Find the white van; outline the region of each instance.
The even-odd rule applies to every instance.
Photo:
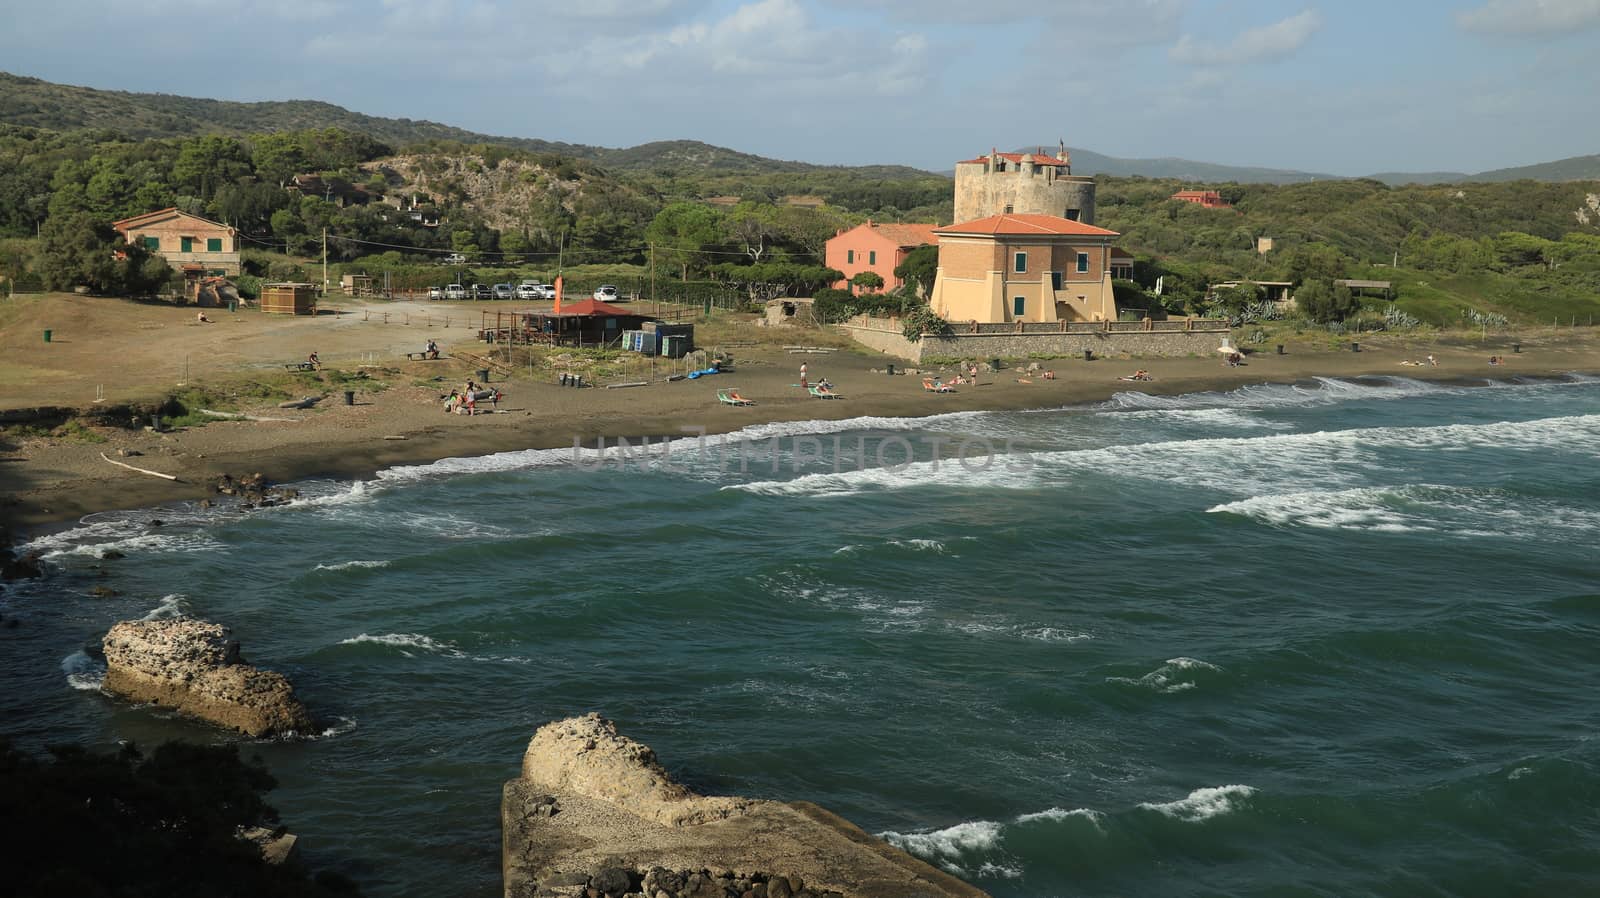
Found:
[[[466,299],[466,288],[460,284],[451,284],[444,287],[444,295],[445,299],[454,300]]]

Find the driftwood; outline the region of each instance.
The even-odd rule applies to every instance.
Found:
[[[633,387],[647,386],[649,382],[641,381],[639,382],[627,382],[610,384],[606,385],[606,389],[613,389]]]
[[[314,397],[308,396],[299,400],[295,400],[279,403],[277,407],[288,409],[309,409],[318,403],[324,397],[318,396]]]
[[[164,479],[170,481],[177,482],[178,478],[176,476],[136,467],[128,464],[110,459],[104,452],[100,452],[102,459],[114,465],[140,473]]]
[[[302,419],[257,416],[241,413],[230,413],[204,409],[198,409],[201,414],[228,420],[244,420],[258,422],[294,422]]]

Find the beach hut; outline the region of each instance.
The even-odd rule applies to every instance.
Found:
[[[316,315],[316,286],[308,283],[269,283],[261,286],[260,304],[262,311],[270,313],[298,315]]]

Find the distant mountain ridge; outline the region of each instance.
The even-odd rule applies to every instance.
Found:
[[[245,134],[333,127],[365,134],[401,149],[408,144],[436,141],[499,145],[590,160],[617,171],[794,172],[841,171],[876,180],[895,181],[927,178],[932,173],[907,165],[836,166],[773,159],[693,140],[658,141],[627,148],[613,148],[529,138],[488,135],[430,121],[369,116],[327,102],[306,100],[243,102],[108,90],[62,84],[0,72],[0,123],[55,130],[110,129],[138,139],[194,136],[209,133]],[[1292,184],[1320,180],[1343,180],[1340,176],[1289,169],[1227,165],[1176,158],[1120,158],[1071,147],[1074,173],[1087,175],[1134,176],[1207,184],[1228,182]],[[1546,181],[1600,180],[1600,154],[1472,174],[1453,172],[1385,172],[1369,177],[1392,185],[1500,181],[1527,179]],[[1041,144],[1049,153],[1055,142]]]

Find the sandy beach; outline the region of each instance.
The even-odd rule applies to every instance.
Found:
[[[0,439],[0,508],[13,527],[35,529],[101,510],[140,507],[210,496],[212,480],[258,472],[279,484],[313,477],[362,478],[389,466],[531,448],[560,448],[601,438],[724,433],[760,423],[878,416],[909,417],[964,410],[1055,408],[1103,401],[1123,390],[1172,395],[1226,389],[1255,383],[1297,383],[1315,377],[1396,376],[1469,383],[1600,371],[1600,343],[1583,331],[1522,332],[1513,336],[1361,334],[1359,352],[1326,334],[1257,346],[1243,366],[1227,367],[1214,358],[1075,359],[1021,362],[1021,368],[982,373],[977,384],[934,395],[923,390],[921,375],[885,376],[884,363],[896,360],[850,348],[835,335],[787,329],[772,331],[747,323],[719,328],[734,371],[698,379],[605,389],[605,382],[635,382],[647,374],[620,374],[581,389],[560,386],[551,369],[494,374],[490,382],[505,394],[499,405],[473,417],[443,414],[440,398],[479,367],[485,346],[473,339],[482,311],[495,306],[350,302],[313,319],[208,311],[212,324],[198,324],[194,310],[61,295],[18,298],[0,307],[0,334],[12,349],[0,364],[0,412],[57,407],[92,416],[100,408],[159,402],[164,395],[199,385],[216,391],[272,376],[316,350],[328,370],[347,376],[365,373],[383,389],[370,389],[361,380],[325,383],[314,409],[278,409],[277,402],[238,403],[233,412],[276,420],[220,420],[158,433],[143,427],[95,425],[56,435],[26,422],[8,427]],[[842,398],[829,401],[812,398],[797,386],[802,362],[813,380],[826,375]],[[430,338],[439,341],[446,358],[426,362],[406,359]],[[733,387],[757,403],[736,409],[717,402],[717,390]],[[109,464],[101,455],[178,478],[174,483]],[[784,344],[838,347],[830,352],[794,354]],[[1155,380],[1137,384],[1118,379],[1138,369],[1147,369]],[[1055,372],[1054,380],[1026,370],[1030,363]],[[1438,365],[1402,365],[1434,355]],[[344,389],[355,389],[355,404],[344,405]],[[1506,365],[1488,365],[1490,355],[1504,355]]]

